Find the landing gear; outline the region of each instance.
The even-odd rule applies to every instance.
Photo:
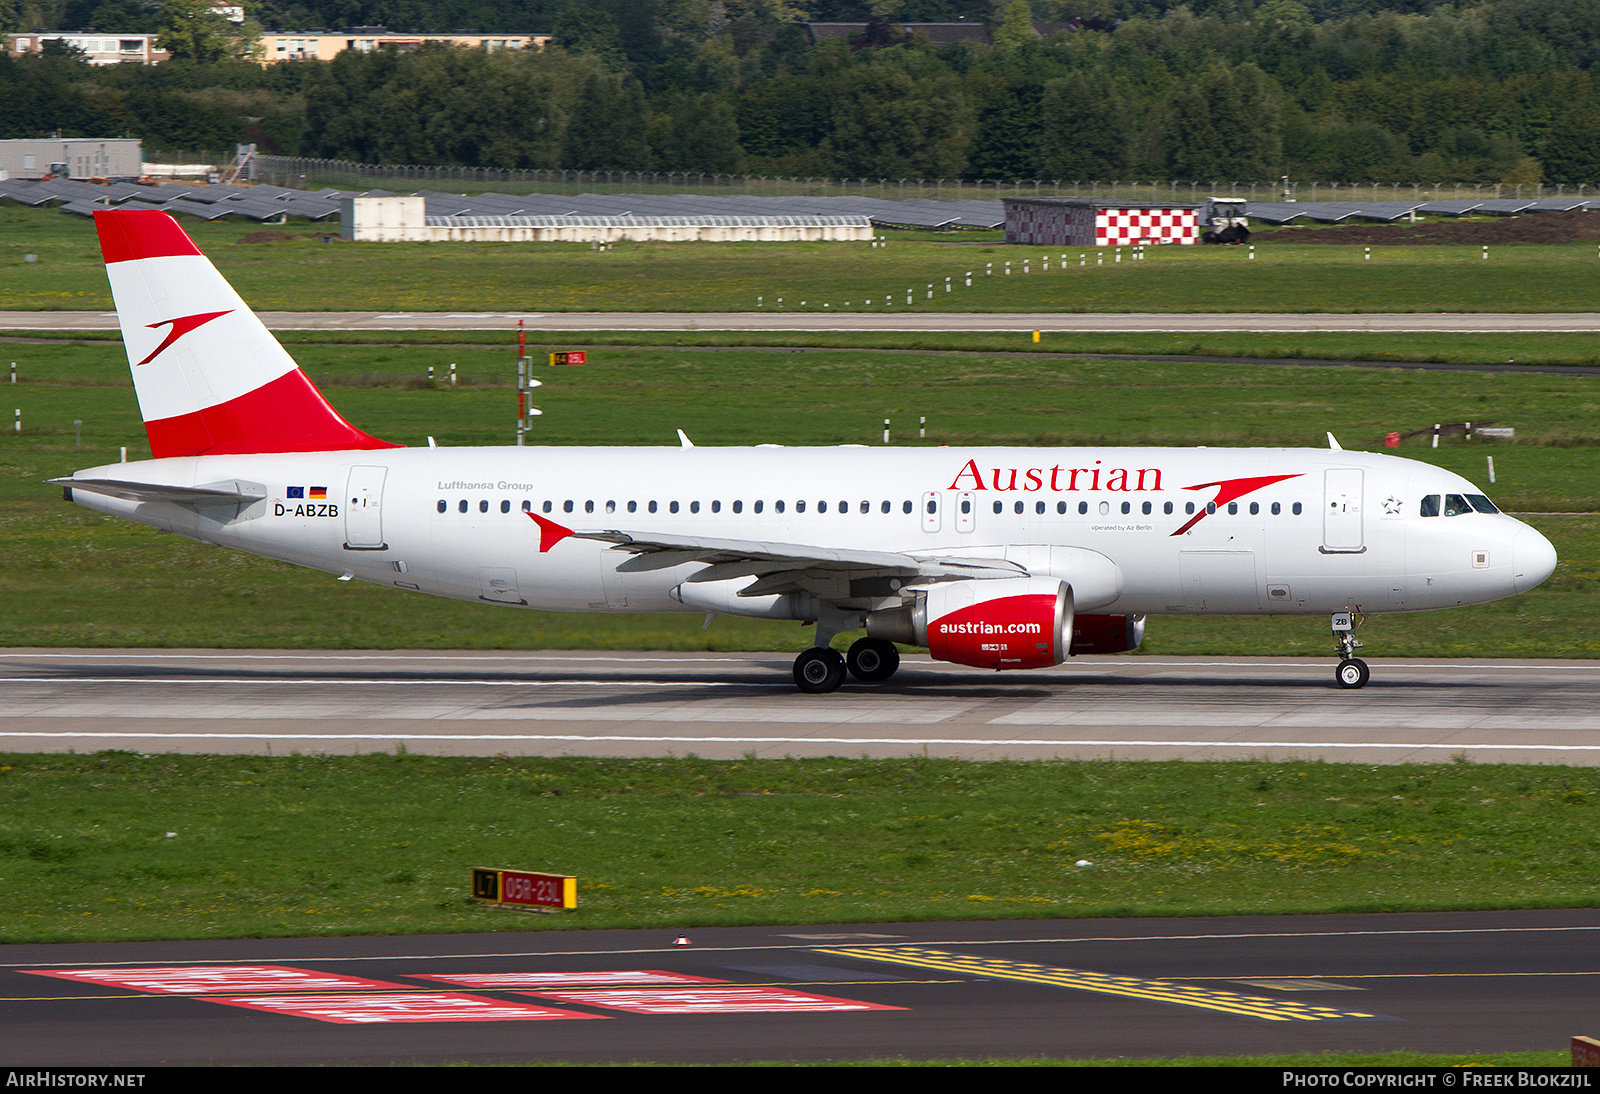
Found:
[[[893,643],[885,640],[867,637],[857,640],[848,650],[846,662],[849,673],[859,681],[870,683],[882,682],[890,678],[899,667],[900,657],[897,649]]]
[[[1352,657],[1341,661],[1336,670],[1336,679],[1339,687],[1346,689],[1357,689],[1362,687],[1368,682],[1370,671],[1368,666],[1362,659]]]
[[[1358,609],[1354,612],[1333,613],[1331,623],[1333,634],[1338,643],[1341,660],[1335,671],[1336,684],[1343,689],[1359,689],[1366,685],[1370,676],[1370,669],[1364,661],[1354,655],[1354,651],[1364,645],[1353,636],[1364,618]]]
[[[793,675],[797,687],[804,692],[815,694],[827,693],[838,689],[844,680],[846,672],[845,658],[829,648],[814,647],[801,653],[794,662]]]

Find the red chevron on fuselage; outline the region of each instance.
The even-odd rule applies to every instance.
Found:
[[[1219,487],[1217,495],[1209,505],[1219,506],[1275,483],[1298,477],[1301,473],[1287,475],[1264,476],[1230,479],[1184,487],[1188,490],[1200,490],[1212,487]],[[1208,507],[1202,507],[1192,518],[1171,535],[1183,535],[1208,514]]]

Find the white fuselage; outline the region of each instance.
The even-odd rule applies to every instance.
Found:
[[[74,501],[199,540],[375,583],[460,599],[565,611],[720,611],[784,617],[768,598],[742,602],[733,588],[682,601],[674,591],[707,563],[697,560],[655,569],[617,569],[633,557],[602,542],[567,537],[541,553],[539,528],[526,512],[579,531],[610,530],[922,554],[1004,557],[1039,575],[1079,581],[1078,611],[1131,614],[1387,612],[1442,608],[1489,601],[1529,589],[1548,576],[1556,561],[1552,545],[1534,529],[1494,511],[1423,516],[1427,496],[1478,495],[1476,487],[1450,472],[1392,456],[1322,449],[1120,448],[757,448],[448,448],[186,457],[92,468],[77,475],[189,487],[231,482],[253,484],[265,500],[201,508],[165,501],[136,502],[75,489]],[[1219,484],[1280,477],[1227,500]],[[1113,564],[1090,580],[1082,562],[1095,555]]]

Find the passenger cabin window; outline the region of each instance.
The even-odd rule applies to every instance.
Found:
[[[446,500],[440,499],[437,504],[437,511],[442,514],[447,512],[448,504]]]
[[[509,499],[503,499],[501,503],[500,510],[503,514],[510,512],[511,504]]]
[[[1292,506],[1292,511],[1293,515],[1302,515],[1302,503],[1296,501]]]
[[[532,505],[531,500],[524,499],[521,504],[521,510],[526,513],[531,513],[532,509]]]
[[[1002,513],[1003,509],[1003,504],[1000,500],[993,503],[993,511],[996,515]],[[963,512],[965,512],[967,507],[965,501],[963,504]]]

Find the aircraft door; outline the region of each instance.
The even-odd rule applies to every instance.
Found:
[[[380,550],[386,548],[383,538],[381,513],[383,491],[387,468],[372,466],[356,466],[351,468],[344,497],[345,533],[345,548],[353,550]]]
[[[1323,553],[1361,553],[1365,551],[1362,518],[1363,470],[1358,468],[1336,468],[1325,471],[1325,488],[1323,508],[1324,526]]]

